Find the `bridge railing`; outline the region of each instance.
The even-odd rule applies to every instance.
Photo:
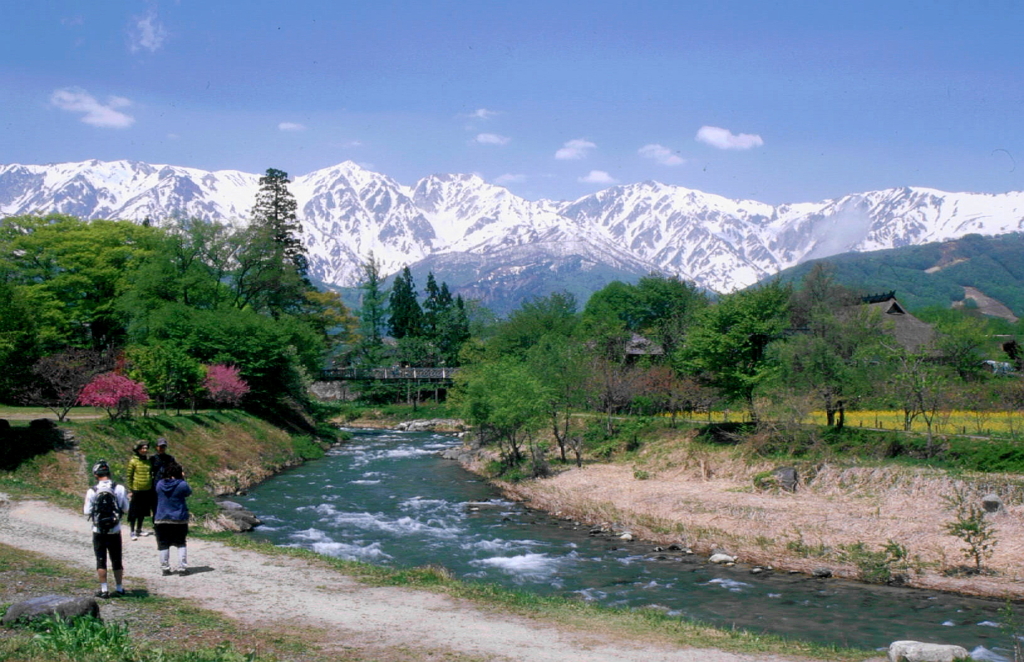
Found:
[[[326,369],[321,371],[321,381],[356,380],[408,380],[431,381],[449,381],[458,372],[458,368],[447,367],[393,368],[342,368]]]

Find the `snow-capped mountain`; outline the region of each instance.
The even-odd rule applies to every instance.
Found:
[[[949,239],[972,233],[993,235],[1024,230],[1024,193],[989,194],[949,193],[925,188],[902,188],[854,194],[836,200],[775,206],[755,201],[730,199],[681,187],[649,182],[613,187],[573,201],[528,201],[470,174],[431,175],[408,187],[348,162],[296,177],[289,187],[297,200],[313,277],[328,284],[351,286],[360,282],[361,266],[371,252],[386,274],[421,262],[456,289],[490,300],[496,290],[520,290],[517,280],[534,282],[533,293],[559,289],[559,282],[575,281],[581,293],[602,286],[609,278],[635,276],[655,271],[677,275],[720,293],[740,288],[806,260],[845,252],[882,249]],[[150,219],[161,224],[176,217],[199,217],[244,224],[258,189],[259,175],[232,171],[209,172],[190,168],[123,161],[87,163],[0,166],[0,216],[57,211],[86,218]]]

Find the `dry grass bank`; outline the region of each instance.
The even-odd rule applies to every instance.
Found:
[[[752,477],[779,465],[740,458],[734,449],[710,451],[693,446],[684,434],[647,444],[634,461],[585,465],[582,469],[571,468],[553,477],[501,485],[509,495],[541,509],[593,525],[602,524],[630,530],[635,536],[661,544],[682,543],[705,555],[719,549],[739,557],[740,562],[808,572],[828,566],[836,576],[858,578],[859,568],[844,557],[843,549],[861,542],[874,551],[891,539],[907,547],[917,569],[909,575],[909,585],[984,596],[1024,598],[1024,511],[1020,498],[1021,476],[956,476],[932,469],[824,464],[802,468],[802,481],[796,492],[755,490]],[[977,498],[990,491],[1003,492],[1007,512],[990,516],[998,542],[983,575],[956,574],[955,569],[968,563],[963,554],[964,543],[946,532],[945,525],[955,519],[944,497],[966,488]]]

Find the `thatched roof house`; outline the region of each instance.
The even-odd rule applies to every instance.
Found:
[[[928,350],[932,346],[936,336],[936,332],[931,325],[913,316],[896,300],[894,291],[888,293],[862,298],[863,302],[859,309],[867,308],[878,313],[886,324],[887,330],[901,347],[911,353],[916,353]]]

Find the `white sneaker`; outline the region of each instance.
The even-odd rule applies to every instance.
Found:
[[[138,538],[137,534],[133,533],[131,535],[131,540],[134,541],[138,540]]]

